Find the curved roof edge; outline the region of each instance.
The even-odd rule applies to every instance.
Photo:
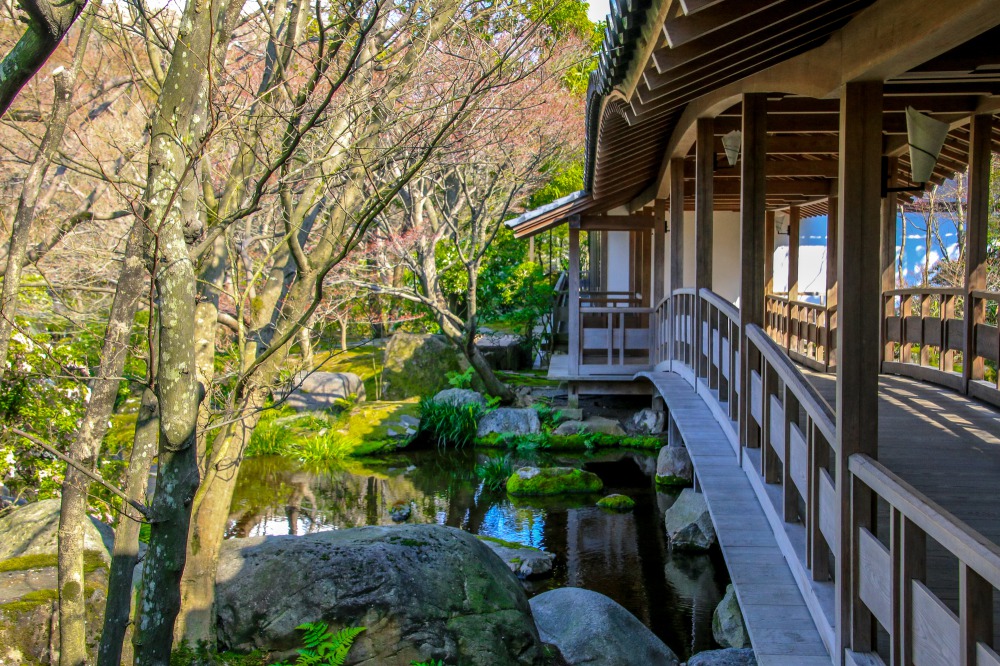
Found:
[[[594,203],[587,190],[580,190],[532,210],[505,222],[507,226],[511,228],[517,238],[521,238],[531,236],[558,225],[568,216],[588,209]]]

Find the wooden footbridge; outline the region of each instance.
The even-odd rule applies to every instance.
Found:
[[[569,254],[563,321],[568,353],[554,359],[549,375],[568,382],[571,395],[611,391],[659,394],[688,447],[710,506],[760,661],[769,664],[887,664],[891,666],[1000,666],[1000,592],[1000,394],[996,372],[1000,358],[996,254],[990,223],[1000,212],[989,182],[1000,147],[1000,12],[994,0],[650,0],[614,3],[603,49],[587,94],[585,189],[508,222],[518,237],[527,237],[567,223]],[[958,173],[961,185],[923,211],[933,216],[950,209],[963,251],[950,262],[949,285],[910,288],[900,267],[909,261],[897,244],[901,206],[934,185],[947,186]],[[825,219],[825,270],[800,290],[799,254],[804,219]],[[776,294],[774,259],[787,243],[788,285]]]

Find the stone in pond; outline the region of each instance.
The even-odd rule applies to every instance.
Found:
[[[603,482],[596,474],[575,468],[565,467],[540,468],[534,467],[522,467],[516,471],[509,477],[506,487],[507,492],[514,496],[532,496],[555,495],[567,493],[586,493],[599,492],[603,487]]]
[[[708,549],[716,540],[716,535],[709,511],[704,496],[691,489],[684,489],[676,501],[667,511],[665,515],[665,526],[671,547],[681,550],[703,551]]]
[[[532,598],[530,605],[541,639],[556,646],[569,666],[584,664],[596,666],[678,666],[678,658],[656,635],[623,607],[604,595],[589,590],[568,587],[549,591]]]
[[[747,648],[751,645],[736,594],[734,586],[730,583],[722,600],[716,608],[713,615],[713,637],[720,646],[732,648]]]
[[[390,508],[388,512],[391,519],[395,522],[406,522],[411,516],[412,511],[411,504],[407,502],[395,502]]]
[[[617,420],[598,416],[591,416],[581,421],[575,420],[566,421],[561,424],[555,429],[554,434],[560,436],[592,433],[619,436],[625,436],[626,434]]]
[[[656,484],[661,487],[681,487],[690,486],[693,480],[693,469],[691,460],[687,449],[682,446],[673,445],[661,448],[656,463]]]
[[[347,626],[368,628],[356,640],[346,663],[392,666],[410,666],[411,662],[439,660],[445,663],[541,666],[546,662],[522,584],[487,546],[467,532],[436,525],[404,525],[334,530],[302,536],[277,536],[225,540],[217,573],[217,635],[221,649],[248,651],[258,648],[281,657],[294,656],[294,649],[301,647],[301,632],[294,627],[306,622],[326,622],[334,631]]]
[[[286,403],[297,411],[320,411],[337,407],[345,400],[364,401],[366,397],[364,384],[358,375],[353,373],[313,372],[311,373],[300,373],[293,377]]]
[[[441,391],[434,395],[432,400],[437,403],[449,405],[453,407],[462,407],[472,404],[485,408],[486,402],[482,395],[475,391],[468,389],[451,388]]]
[[[634,509],[635,503],[633,499],[625,495],[619,494],[611,494],[597,501],[597,506],[609,510],[619,512],[628,512]]]
[[[629,420],[629,430],[639,434],[650,435],[662,433],[665,425],[666,415],[664,411],[656,411],[650,408],[644,408],[632,416]]]
[[[541,428],[537,410],[530,408],[498,408],[484,415],[479,421],[477,437],[484,437],[491,434],[510,434],[523,435],[539,433]]]
[[[536,578],[551,574],[555,555],[536,548],[487,536],[478,536],[478,538],[504,561],[513,573],[520,578]]]
[[[696,654],[688,660],[687,666],[757,666],[757,662],[753,650],[748,648],[743,649],[729,648],[724,649],[704,651]]]

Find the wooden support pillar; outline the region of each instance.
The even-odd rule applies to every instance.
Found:
[[[697,141],[696,145],[695,192],[695,241],[696,251],[695,290],[696,316],[694,336],[695,344],[695,379],[707,376],[708,365],[706,356],[703,352],[705,315],[701,309],[700,289],[712,289],[712,264],[714,213],[714,120],[710,118],[699,118],[696,125]]]
[[[671,266],[669,290],[671,294],[675,290],[683,287],[684,277],[684,158],[673,158],[670,162],[670,226]],[[672,299],[669,311],[669,328],[668,337],[670,353],[670,360],[676,359],[679,353],[675,342],[676,326],[674,304]]]
[[[654,203],[653,247],[652,296],[652,308],[659,308],[651,318],[650,324],[651,334],[651,341],[650,362],[655,365],[664,359],[661,355],[666,339],[666,320],[662,318],[666,311],[666,304],[660,305],[663,300],[666,284],[666,201],[662,199],[656,199]]]
[[[766,285],[764,276],[766,224],[766,95],[759,93],[743,95],[742,110],[741,194],[740,215],[741,225],[740,344],[739,403],[741,452],[743,446],[760,446],[760,430],[752,418],[750,405],[751,373],[761,366],[748,344],[746,331],[749,324],[763,326]]]
[[[838,263],[838,233],[839,199],[835,196],[831,196],[828,201],[826,252],[825,309],[825,337],[823,341],[824,349],[824,359],[827,372],[835,365],[835,348],[837,295],[838,281],[837,277]]]
[[[798,351],[798,331],[795,325],[795,320],[792,315],[795,307],[792,303],[800,297],[798,291],[799,285],[800,225],[800,208],[792,205],[789,209],[789,242],[787,283],[788,289],[788,317],[785,342],[786,349]]]
[[[569,335],[568,348],[569,361],[568,366],[568,372],[571,376],[579,374],[580,357],[581,353],[580,284],[580,218],[577,214],[568,219],[569,251],[568,286],[568,331]]]
[[[896,237],[898,206],[897,193],[889,192],[882,200],[880,247],[882,306],[881,332],[882,336],[883,362],[890,362],[894,360],[895,343],[888,340],[887,318],[895,314],[894,298],[886,296],[885,293],[895,289],[896,247]],[[898,179],[898,158],[891,156],[888,160],[887,187],[895,187]]]
[[[843,663],[845,649],[868,653],[873,647],[872,615],[859,600],[859,576],[855,542],[858,526],[873,526],[871,493],[862,483],[854,483],[848,468],[849,458],[858,452],[878,457],[878,384],[880,365],[880,298],[881,286],[879,244],[881,208],[882,81],[847,83],[842,91],[840,110],[838,257],[837,402],[836,490],[839,508],[839,543],[833,545],[836,556],[836,613],[837,650],[834,663]]]
[[[765,214],[764,264],[765,295],[769,295],[773,293],[773,281],[774,275],[773,262],[775,246],[775,211],[769,209]]]
[[[963,360],[963,389],[968,392],[970,382],[984,379],[984,359],[976,355],[976,325],[985,323],[985,301],[973,297],[973,292],[985,290],[987,285],[987,243],[991,146],[991,136],[993,125],[993,117],[988,115],[975,115],[970,124],[970,139],[966,243],[965,337]]]

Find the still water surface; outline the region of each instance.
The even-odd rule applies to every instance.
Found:
[[[399,503],[412,503],[411,523],[435,523],[537,547],[557,555],[552,577],[524,582],[529,596],[557,587],[574,586],[595,590],[616,600],[647,625],[683,659],[698,651],[715,648],[711,628],[712,614],[728,582],[721,554],[691,555],[670,552],[664,535],[663,515],[675,496],[654,491],[655,458],[647,453],[615,451],[611,454],[577,455],[536,454],[517,457],[515,464],[582,466],[603,478],[606,494],[620,492],[636,500],[636,510],[627,514],[612,514],[593,505],[601,495],[522,500],[485,489],[475,474],[475,465],[485,459],[483,452],[422,450],[325,469],[307,469],[281,458],[252,458],[242,464],[226,537],[299,534],[366,525],[392,525],[389,509]]]

